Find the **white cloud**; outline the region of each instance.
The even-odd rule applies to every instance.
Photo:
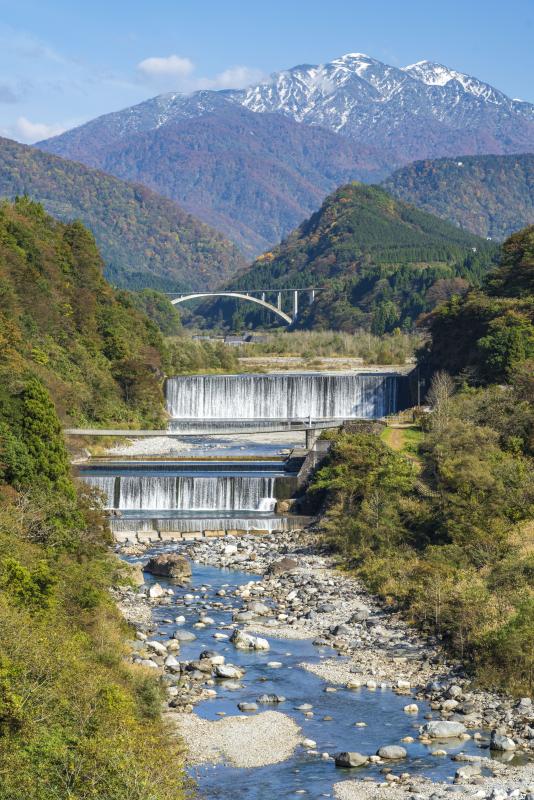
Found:
[[[263,71],[245,66],[233,66],[216,75],[214,79],[199,79],[199,83],[204,82],[206,85],[201,88],[227,89],[234,89],[241,88],[260,81],[264,78]]]
[[[194,71],[195,66],[189,58],[179,56],[174,54],[167,57],[149,57],[140,62],[137,66],[138,70],[146,76],[150,78],[184,78],[190,75]]]
[[[177,91],[190,92],[201,89],[232,89],[241,88],[263,79],[265,74],[260,70],[242,65],[232,66],[217,74],[213,77],[204,77],[196,74],[197,69],[195,64],[188,58],[174,54],[167,57],[151,57],[143,60],[137,64],[138,73],[143,80],[149,80],[151,84],[157,84],[159,88]]]
[[[33,143],[62,133],[66,130],[66,126],[59,124],[49,124],[31,121],[23,116],[19,116],[13,128],[13,136],[19,140],[28,143]]]

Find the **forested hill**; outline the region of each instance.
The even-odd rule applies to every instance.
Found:
[[[115,292],[102,276],[102,262],[91,233],[79,222],[63,224],[48,216],[40,205],[24,198],[14,204],[0,203],[0,797],[12,800],[43,800],[47,798],[81,798],[183,800],[180,746],[169,737],[160,717],[161,691],[156,677],[125,662],[127,628],[110,594],[109,588],[132,583],[128,568],[110,553],[111,537],[94,495],[74,484],[60,420],[157,424],[163,416],[160,367],[165,356],[160,331],[132,306],[126,291]]]
[[[453,375],[463,374],[476,383],[507,383],[523,363],[525,386],[532,401],[532,379],[534,363],[534,225],[510,237],[504,244],[499,268],[488,275],[481,290],[469,292],[464,298],[454,298],[436,309],[425,321],[431,336],[421,363],[428,375],[437,370],[444,370]],[[529,444],[534,450],[534,437]]]
[[[534,602],[533,577],[534,494],[532,478],[534,463],[534,225],[510,237],[503,246],[499,267],[488,275],[482,286],[437,308],[426,320],[430,339],[419,361],[419,375],[426,378],[428,410],[422,414],[414,413],[414,424],[401,433],[398,427],[384,427],[380,436],[347,430],[335,436],[329,462],[317,473],[314,489],[325,493],[327,512],[322,522],[323,532],[372,591],[405,613],[407,619],[440,638],[477,678],[478,686],[503,687],[520,697],[533,691]]]
[[[397,170],[382,184],[391,194],[428,212],[432,213],[480,236],[502,240],[518,229],[534,223],[534,153],[517,155],[487,155],[419,161]]]
[[[103,265],[92,234],[79,222],[61,223],[46,214],[41,205],[22,197],[12,205],[4,201],[0,206],[0,423],[3,416],[9,418],[13,404],[18,404],[27,376],[36,377],[46,386],[55,402],[58,413],[64,420],[101,422],[150,423],[162,418],[163,400],[160,388],[163,342],[157,327],[134,307],[127,292],[113,290],[101,274]]]
[[[160,196],[143,186],[128,183],[99,171],[0,137],[0,197],[11,199],[25,194],[43,204],[47,211],[63,221],[79,219],[91,229],[104,258],[106,277],[116,285],[133,289],[150,287],[162,290],[211,288],[230,278],[236,271],[244,266],[244,259],[237,249],[219,233],[191,216],[172,200]]]
[[[325,287],[314,305],[302,312],[300,326],[351,330],[364,325],[379,334],[401,326],[410,328],[419,315],[450,295],[464,291],[470,282],[478,283],[491,264],[496,250],[494,245],[401,201],[395,199],[380,187],[352,183],[340,188],[326,199],[321,208],[276,248],[257,259],[249,270],[230,283],[233,287],[248,288],[263,287],[292,288],[312,286]]]

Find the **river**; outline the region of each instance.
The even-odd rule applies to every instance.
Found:
[[[214,720],[243,715],[237,703],[253,703],[263,694],[283,695],[283,700],[275,710],[292,718],[302,733],[291,755],[282,762],[246,770],[222,763],[191,766],[201,796],[223,800],[269,800],[305,794],[308,798],[334,797],[334,785],[344,778],[353,778],[355,771],[335,768],[331,755],[338,751],[355,751],[371,755],[384,745],[404,743],[407,753],[400,761],[369,763],[357,772],[360,779],[383,778],[385,768],[393,775],[426,775],[437,781],[449,781],[456,771],[450,759],[458,750],[478,757],[481,743],[473,739],[448,741],[445,757],[433,754],[438,747],[417,740],[419,727],[433,714],[427,702],[418,698],[416,715],[404,710],[411,697],[393,692],[386,681],[383,687],[350,689],[333,685],[301,665],[319,664],[337,655],[331,647],[314,645],[309,638],[276,638],[276,626],[268,633],[269,651],[242,651],[214,632],[231,631],[237,589],[260,577],[207,564],[194,563],[192,583],[184,588],[158,577],[159,585],[173,590],[172,606],[151,604],[154,629],[151,638],[168,643],[179,629],[194,631],[196,639],[180,642],[180,661],[195,661],[204,649],[215,651],[246,672],[232,689],[227,680],[216,681],[214,696],[197,704],[193,712],[202,719]],[[118,515],[111,522],[118,540],[128,544],[129,530],[135,535],[155,533],[156,538],[193,531],[265,531],[271,536],[300,524],[298,516],[277,513],[277,503],[294,494],[296,474],[279,442],[273,442],[268,434],[255,440],[252,446],[229,433],[227,437],[197,437],[177,459],[155,452],[153,458],[119,457],[82,466],[80,476],[103,493],[104,505]],[[406,404],[405,379],[387,372],[383,374],[314,374],[222,376],[195,376],[167,381],[167,399],[172,425],[184,420],[228,422],[229,432],[237,420],[305,417],[368,418],[389,414]],[[129,560],[145,562],[150,553],[184,549],[188,545],[158,543],[140,559],[130,555]],[[289,433],[284,443],[289,450],[299,442]],[[212,619],[205,627],[196,625],[202,615]],[[259,705],[255,715],[274,707]],[[175,614],[183,614],[185,621],[175,623]],[[313,707],[306,712],[297,708],[304,703]],[[148,586],[156,580],[145,574]]]

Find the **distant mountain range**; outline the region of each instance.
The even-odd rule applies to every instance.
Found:
[[[325,195],[342,183],[352,179],[371,180],[383,177],[390,171],[371,147],[358,146],[330,131],[301,124],[280,114],[256,114],[232,102],[222,93],[204,91],[190,96],[177,96],[170,110],[161,107],[162,98],[156,98],[134,108],[131,117],[120,112],[99,119],[38,146],[63,156],[104,170],[125,180],[140,182],[157,192],[175,200],[193,214],[222,231],[238,245],[250,260],[277,242],[320,205]]]
[[[393,195],[481,236],[502,240],[508,237],[511,233],[534,223],[534,154],[517,155],[491,155],[419,161],[398,170],[382,184]]]
[[[380,187],[354,183],[340,188],[326,199],[320,209],[304,222],[277,247],[261,256],[248,270],[229,283],[232,288],[250,289],[267,287],[288,288],[323,287],[312,306],[304,307],[298,323],[301,327],[330,328],[352,331],[360,326],[379,334],[399,328],[410,329],[421,313],[431,310],[437,303],[455,294],[462,294],[470,284],[478,284],[492,264],[497,249],[495,245],[436,217],[394,198]],[[257,313],[244,304],[238,306],[232,301],[219,301],[210,313],[216,318],[221,308],[226,319],[231,319],[237,310],[245,324]]]
[[[106,264],[106,277],[117,285],[134,289],[150,287],[166,290],[182,289],[189,290],[212,288],[229,278],[246,263],[236,247],[218,232],[192,217],[171,200],[160,196],[141,185],[134,185],[98,171],[5,139],[0,139],[0,197],[11,199],[26,194],[43,204],[48,212],[63,221],[81,219],[93,232]]]
[[[361,54],[349,54],[324,65],[294,67],[245,90],[201,91],[188,96],[176,93],[161,95],[136,106],[97,118],[77,128],[38,144],[41,149],[99,168],[124,179],[139,181],[180,204],[233,239],[247,255],[257,254],[284,237],[304,216],[317,208],[325,194],[341,183],[355,179],[371,182],[384,179],[391,171],[414,160],[448,156],[534,152],[534,105],[510,98],[484,82],[441,65],[425,61],[400,69]]]

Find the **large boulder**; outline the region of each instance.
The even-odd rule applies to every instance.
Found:
[[[466,729],[462,723],[455,721],[434,720],[427,723],[421,728],[421,733],[431,738],[439,739],[452,738],[458,737],[465,733]]]
[[[364,766],[368,761],[368,757],[357,752],[340,752],[334,755],[335,766],[342,768],[354,768]]]
[[[269,650],[269,644],[266,639],[248,634],[238,629],[234,629],[229,641],[238,649],[242,649],[246,650],[250,649],[261,650]]]
[[[233,665],[229,664],[225,664],[221,665],[217,665],[215,668],[215,673],[218,678],[227,679],[237,679],[237,680],[243,676],[243,671]]]
[[[280,560],[272,563],[266,570],[267,574],[272,575],[278,575],[293,571],[298,568],[298,564],[295,560],[288,557],[284,557]]]
[[[497,730],[493,730],[491,734],[490,743],[490,750],[504,752],[514,751],[516,749],[516,745],[513,739]]]
[[[164,553],[153,557],[149,560],[144,569],[151,574],[157,576],[170,578],[174,580],[185,581],[190,580],[192,572],[190,563],[186,558],[176,553]]]
[[[380,758],[393,760],[406,758],[407,752],[405,748],[401,746],[397,745],[387,745],[379,748],[377,754]]]

